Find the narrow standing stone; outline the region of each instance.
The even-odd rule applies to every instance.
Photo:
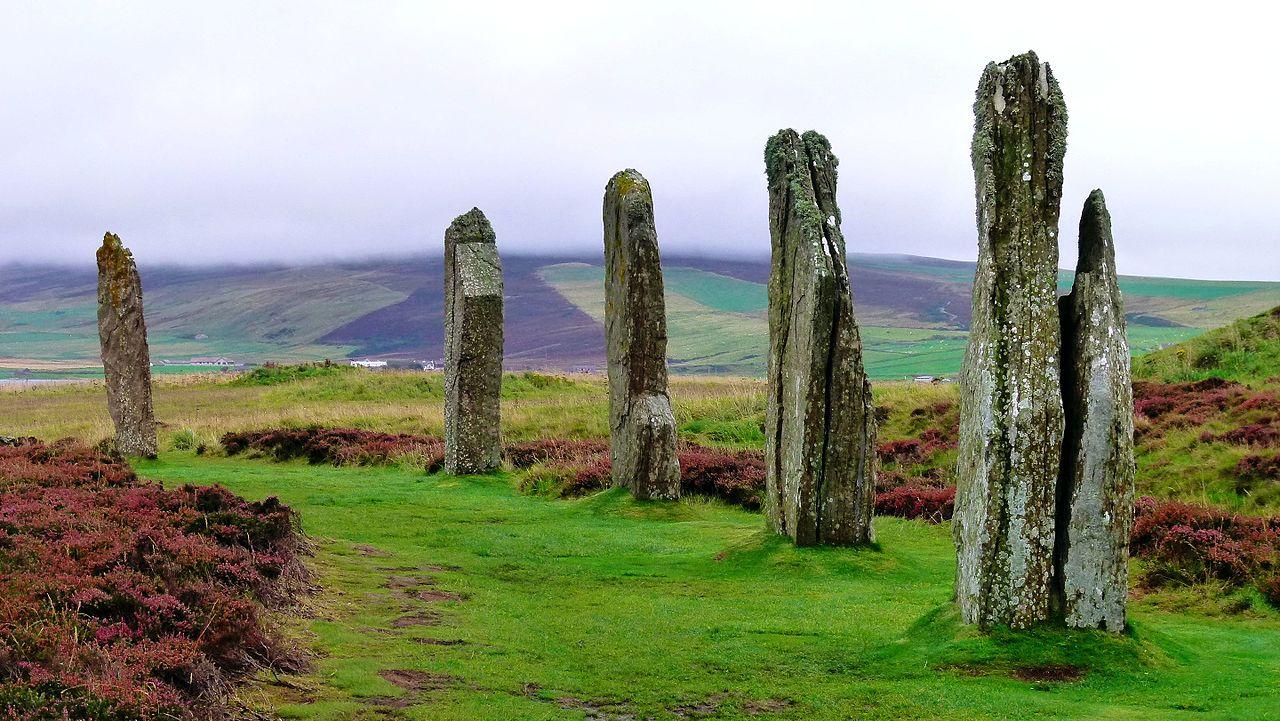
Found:
[[[606,187],[603,210],[606,275],[606,324],[611,442],[612,479],[615,486],[627,486],[638,499],[674,499],[680,496],[680,473],[676,450],[676,424],[669,397],[666,358],[667,337],[663,280],[649,184],[639,172],[629,168],[614,175]]]
[[[769,190],[772,261],[768,290],[770,343],[768,367],[769,390],[766,424],[766,511],[771,528],[794,539],[798,545],[867,543],[873,540],[872,516],[875,485],[875,423],[870,386],[862,364],[862,348],[854,315],[839,208],[836,203],[837,161],[826,138],[812,130],[801,136],[788,128],[769,139],[765,154]]]
[[[1101,190],[1094,190],[1086,201],[1080,223],[1079,256],[1072,293],[1060,299],[1065,430],[1057,509],[1058,601],[1067,626],[1121,631],[1125,628],[1128,587],[1128,543],[1133,520],[1134,477],[1133,410],[1130,359],[1123,305],[1116,272],[1110,216]]]
[[[1031,52],[985,68],[977,92],[972,153],[977,191],[979,257],[973,288],[972,323],[961,376],[961,414],[957,495],[953,528],[957,546],[956,596],[964,622],[987,627],[999,624],[1021,629],[1048,618],[1054,567],[1055,497],[1064,424],[1058,360],[1060,337],[1057,298],[1057,240],[1067,116],[1061,93],[1048,65]]]
[[[108,232],[96,254],[98,270],[98,326],[109,408],[115,430],[116,448],[122,455],[155,457],[157,453],[156,425],[153,414],[149,350],[143,307],[141,283],[132,254],[123,246],[119,237]]]
[[[445,472],[453,474],[477,474],[491,472],[500,465],[500,394],[503,358],[503,280],[495,234],[488,220],[479,209],[474,208],[453,221],[445,234]]]

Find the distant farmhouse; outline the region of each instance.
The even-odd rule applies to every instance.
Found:
[[[354,359],[349,361],[349,366],[364,368],[382,368],[388,365],[387,361],[383,360],[373,360],[369,359],[357,360]]]
[[[189,365],[204,366],[215,366],[226,367],[236,365],[236,362],[228,358],[219,356],[220,357],[192,357],[188,363]]]
[[[158,365],[167,366],[196,366],[219,367],[235,367],[243,365],[242,363],[225,357],[217,356],[219,357],[194,357],[188,360],[175,360],[163,359],[159,361]]]

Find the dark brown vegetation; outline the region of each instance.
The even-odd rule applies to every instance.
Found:
[[[0,705],[7,719],[79,719],[101,721],[232,718],[228,692],[232,681],[258,668],[297,669],[302,663],[267,626],[266,610],[287,605],[308,583],[298,555],[305,549],[294,512],[274,499],[249,503],[223,488],[186,486],[170,489],[138,479],[124,461],[67,441],[48,445],[28,440],[0,447],[0,557],[6,583],[0,586]]]

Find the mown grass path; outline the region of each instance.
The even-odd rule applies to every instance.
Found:
[[[957,626],[949,606],[953,556],[948,527],[883,518],[876,521],[881,549],[799,549],[765,534],[760,516],[696,499],[674,504],[638,504],[615,490],[573,502],[519,496],[504,478],[453,478],[397,469],[345,469],[168,454],[137,466],[141,475],[167,482],[220,483],[252,499],[275,494],[302,514],[305,531],[319,542],[315,563],[323,586],[314,617],[291,622],[320,656],[312,673],[278,683],[267,677],[248,695],[291,719],[673,719],[677,718],[904,719],[1280,719],[1280,620],[1221,620],[1171,613],[1136,604],[1133,638],[1113,639],[1096,632],[979,635]],[[1041,680],[1071,674],[1074,668],[1088,668],[1078,681]]]

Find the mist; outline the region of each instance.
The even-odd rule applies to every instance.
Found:
[[[973,93],[984,65],[1032,48],[1053,65],[1070,113],[1060,264],[1071,268],[1080,207],[1091,188],[1103,188],[1114,219],[1119,271],[1131,275],[1280,280],[1274,208],[1280,189],[1271,29],[1275,13],[1242,3],[1216,3],[1208,15],[1163,7],[1158,15],[1113,3],[1075,3],[1069,8],[910,2],[864,9],[853,3],[648,3],[643,7],[585,3],[543,5],[473,2],[464,5],[303,3],[75,3],[7,4],[0,12],[0,88],[0,262],[90,262],[104,231],[118,232],[142,264],[303,262],[441,252],[444,227],[474,205],[488,213],[505,254],[600,252],[601,198],[607,179],[620,168],[636,167],[652,182],[659,234],[665,253],[765,256],[769,248],[762,150],[766,138],[782,126],[825,132],[841,160],[840,199],[850,252],[915,254],[965,260],[976,257],[970,142]]]

